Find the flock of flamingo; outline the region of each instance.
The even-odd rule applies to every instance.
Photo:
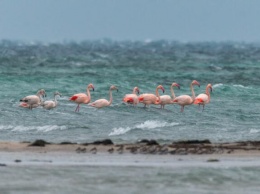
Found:
[[[204,110],[204,105],[210,102],[210,92],[212,92],[212,84],[207,84],[205,93],[199,94],[196,98],[193,86],[196,85],[200,87],[199,81],[193,80],[190,85],[190,89],[192,94],[192,96],[187,95],[175,96],[173,87],[176,87],[180,89],[180,85],[177,83],[172,83],[170,90],[172,96],[164,95],[160,96],[158,90],[160,89],[164,93],[165,89],[162,85],[156,86],[155,94],[149,93],[145,93],[138,96],[139,92],[140,92],[138,87],[134,87],[132,94],[126,94],[123,99],[123,103],[132,104],[135,106],[139,103],[143,103],[144,107],[148,107],[152,104],[156,105],[160,105],[163,110],[166,104],[177,104],[181,106],[181,112],[183,112],[185,106],[195,104],[202,105]],[[104,99],[100,99],[95,101],[91,103],[91,98],[90,89],[94,90],[94,84],[89,84],[86,89],[86,93],[79,93],[75,94],[68,99],[77,104],[75,112],[79,112],[80,104],[88,104],[93,107],[98,108],[109,106],[112,104],[112,90],[118,90],[117,86],[112,85],[109,90],[109,95],[110,99],[108,100]],[[54,92],[54,100],[43,101],[43,97],[47,97],[44,89],[40,89],[36,95],[30,95],[20,99],[20,107],[32,109],[41,106],[46,109],[51,109],[55,108],[58,104],[57,99],[58,95],[60,98],[61,94],[58,92]]]

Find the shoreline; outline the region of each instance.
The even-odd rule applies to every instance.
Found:
[[[127,167],[131,166],[138,167],[164,167],[168,168],[199,167],[226,167],[250,167],[254,166],[259,167],[260,153],[260,142],[238,142],[213,144],[208,141],[199,141],[195,140],[187,141],[182,141],[169,144],[160,145],[154,140],[143,140],[140,142],[129,144],[114,144],[110,139],[90,143],[78,144],[69,142],[55,143],[49,143],[42,140],[37,140],[33,142],[0,142],[0,168],[3,167],[13,166],[17,167],[22,166],[40,166],[44,168],[48,166],[118,166]]]
[[[109,138],[104,140],[96,141],[89,143],[83,143],[81,144],[69,142],[53,143],[47,142],[43,140],[36,140],[33,142],[0,142],[0,152],[44,152],[42,153],[50,152],[89,153],[94,154],[99,153],[120,154],[124,154],[126,153],[134,155],[138,154],[151,155],[213,155],[224,155],[222,154],[231,155],[255,155],[260,156],[260,141],[227,142],[225,143],[212,143],[208,140],[194,140],[180,141],[167,144],[160,144],[154,140],[148,140],[144,139],[138,142],[134,143],[114,144]]]

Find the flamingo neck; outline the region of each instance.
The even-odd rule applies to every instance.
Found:
[[[191,83],[190,87],[192,95],[193,102],[195,99],[195,94],[194,89],[192,84]]]
[[[157,99],[158,97],[158,102],[157,100],[155,104],[160,104],[161,102],[160,96],[158,90],[158,88],[156,88],[156,93],[155,91],[156,95]]]
[[[171,86],[170,89],[172,95],[172,99],[175,99],[175,96],[173,86]]]
[[[109,101],[109,105],[111,105],[113,100],[112,95],[112,90],[109,90],[109,94],[110,100]]]
[[[41,106],[44,102],[44,101],[41,95],[38,96],[38,94],[37,96],[39,97],[40,101],[39,103]]]
[[[91,100],[91,96],[89,88],[87,88],[87,92],[88,100],[87,98],[86,103],[90,102]]]
[[[206,87],[206,94],[208,97],[209,102],[210,100],[210,96],[209,87]]]
[[[56,106],[57,103],[57,95],[54,96],[54,102]]]
[[[36,97],[37,95],[40,99],[41,97],[42,96],[40,92],[37,92],[36,95]]]

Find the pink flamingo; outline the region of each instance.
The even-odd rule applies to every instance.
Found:
[[[171,87],[170,88],[172,97],[171,99],[171,96],[167,95],[164,95],[160,96],[160,101],[161,99],[160,105],[161,103],[161,108],[164,109],[164,106],[167,104],[172,104],[174,99],[175,99],[175,95],[174,92],[173,87],[178,87],[178,89],[180,89],[180,85],[177,83],[172,83]]]
[[[97,100],[94,102],[90,104],[90,106],[98,108],[107,107],[105,106],[110,106],[112,103],[113,98],[112,97],[112,90],[117,90],[118,92],[118,88],[116,86],[112,85],[109,90],[109,91],[110,100],[109,101],[105,99],[101,99]]]
[[[40,90],[35,94],[37,95],[30,95],[25,97],[21,99],[20,98],[20,102],[21,102],[19,106],[24,108],[28,108],[30,109],[38,107],[40,104],[41,106],[42,100],[43,102],[42,97],[45,97],[46,95],[45,91],[46,90],[42,89]]]
[[[126,94],[123,99],[124,102],[127,103],[131,104],[136,105],[139,103],[138,97],[136,93],[140,94],[138,93],[140,92],[138,87],[134,87],[133,92],[132,94]]]
[[[159,94],[158,89],[161,89],[163,92],[164,94],[164,87],[161,85],[160,85],[156,87],[156,95],[148,93],[143,94],[139,96],[139,99],[138,97],[139,102],[144,104],[144,107],[148,106],[148,108],[150,104],[156,104],[156,105],[160,104],[161,101],[160,98]]]
[[[175,103],[179,104],[181,107],[181,112],[185,111],[184,110],[184,106],[193,104],[193,103],[195,99],[195,93],[193,87],[193,85],[198,85],[200,88],[200,85],[198,81],[194,80],[193,80],[190,85],[190,88],[192,93],[192,97],[191,97],[188,95],[182,95],[177,97],[172,101]]]
[[[75,110],[76,113],[78,111],[79,113],[80,104],[87,104],[91,101],[91,97],[89,89],[92,89],[94,92],[94,85],[90,83],[87,87],[86,89],[87,93],[88,94],[82,93],[75,94],[69,98],[69,100],[74,102],[78,104]]]
[[[210,93],[211,91],[212,93],[212,86],[213,85],[209,84],[206,86],[206,90],[205,94],[203,93],[204,94],[199,94],[195,99],[194,104],[199,104],[199,108],[201,104],[202,106],[203,104],[203,111],[204,109],[205,104],[208,104],[210,101]],[[210,90],[210,91],[209,93],[209,88]]]
[[[58,103],[57,98],[57,96],[61,97],[61,94],[59,92],[55,92],[54,95],[54,100],[52,100],[44,101],[42,104],[43,108],[47,109],[48,110],[52,109],[56,107],[57,107]]]

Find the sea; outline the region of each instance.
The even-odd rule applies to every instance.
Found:
[[[92,142],[97,140],[110,139],[115,143],[134,143],[142,139],[153,139],[163,144],[183,140],[202,140],[207,139],[213,142],[260,141],[260,43],[226,42],[183,42],[162,40],[154,41],[115,41],[108,39],[77,42],[47,43],[0,40],[0,142],[10,141],[19,142],[43,139],[49,142],[58,143],[66,141],[78,143]],[[174,193],[174,186],[178,187],[176,193],[183,193],[188,188],[192,188],[193,193],[214,193],[216,188],[220,193],[229,193],[228,187],[235,189],[235,194],[240,192],[235,188],[246,188],[241,186],[241,181],[247,180],[246,186],[253,188],[246,193],[257,193],[260,189],[255,180],[259,181],[260,164],[252,167],[246,167],[238,165],[234,162],[234,166],[227,168],[223,166],[205,168],[200,166],[187,168],[155,167],[148,166],[144,167],[127,165],[118,167],[106,165],[92,168],[83,166],[79,167],[72,165],[50,166],[48,170],[31,166],[24,168],[0,168],[10,176],[16,174],[20,177],[25,174],[34,176],[32,172],[44,174],[57,180],[69,175],[91,177],[104,186],[98,193],[109,190],[113,193],[141,193]],[[175,95],[191,95],[190,84],[193,80],[198,80],[200,87],[194,86],[195,95],[205,92],[206,85],[211,83],[213,87],[210,103],[206,105],[204,111],[196,105],[185,106],[184,113],[180,111],[181,107],[176,104],[166,105],[164,110],[157,105],[152,105],[148,108],[141,104],[134,106],[123,103],[122,99],[125,94],[130,94],[135,86],[139,87],[141,93],[154,93],[157,85],[162,85],[165,89],[165,93],[159,90],[160,95],[171,95],[170,87],[173,82],[180,84],[180,89],[174,88]],[[75,112],[77,104],[69,101],[69,97],[77,93],[86,92],[86,88],[89,83],[93,83],[95,90],[90,92],[92,101],[103,98],[109,99],[109,89],[111,85],[117,86],[119,91],[113,91],[113,103],[108,107],[97,109],[86,104],[80,104],[80,112]],[[53,99],[53,93],[57,91],[62,94],[55,109],[47,110],[39,107],[32,110],[25,108],[19,107],[19,100],[28,95],[34,95],[40,89],[45,89],[47,96],[44,100]],[[12,186],[5,189],[5,193],[29,193],[28,184],[20,190]],[[79,189],[85,182],[79,180],[76,185]],[[32,179],[38,184],[45,184],[40,180]],[[124,179],[123,183],[115,187],[120,179]],[[52,193],[67,193],[61,189]],[[130,190],[136,185],[141,190]],[[196,190],[196,184],[205,185]],[[209,178],[204,182],[198,177]],[[106,178],[109,169],[111,177]],[[183,182],[183,191],[179,188]],[[157,185],[159,189],[150,189]],[[49,193],[47,190],[41,193]],[[146,181],[143,185],[141,180]],[[126,181],[129,177],[130,183]]]

